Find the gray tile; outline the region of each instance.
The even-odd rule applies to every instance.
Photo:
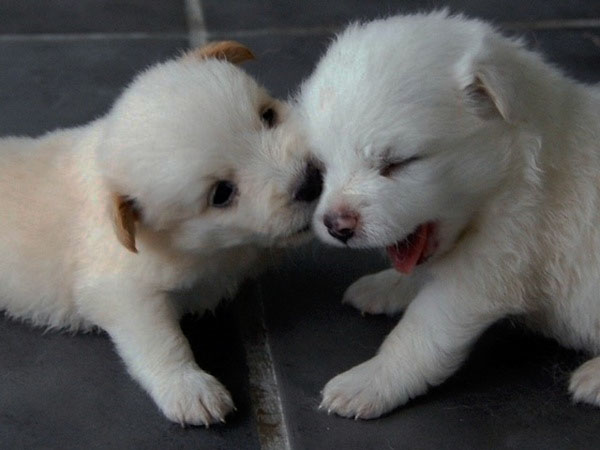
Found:
[[[333,1],[307,0],[300,2],[291,0],[274,2],[267,0],[235,0],[227,2],[216,0],[203,0],[203,4],[208,30],[215,31],[255,30],[267,27],[270,28],[336,26],[346,23],[351,20],[368,19],[399,13],[405,13],[447,7],[454,12],[460,12],[498,22],[514,22],[565,19],[600,18],[600,3],[586,0],[573,0],[569,1],[557,0],[537,0],[524,2],[520,0],[496,0],[490,1],[468,0],[386,0],[373,1],[353,0],[339,0]]]
[[[580,81],[591,83],[600,82],[600,28],[574,30],[522,32],[522,36],[530,43],[530,47],[543,53],[548,61],[558,66],[566,74]]]
[[[600,424],[600,414],[593,408],[573,405],[566,391],[568,375],[584,358],[579,354],[560,348],[557,344],[525,332],[508,322],[501,323],[488,331],[478,343],[464,367],[448,381],[424,396],[380,419],[371,421],[355,421],[328,415],[317,409],[322,388],[331,377],[373,356],[384,337],[398,321],[387,317],[363,316],[351,307],[339,304],[343,290],[360,274],[373,271],[386,265],[377,256],[329,249],[315,244],[273,273],[261,278],[260,287],[266,307],[271,348],[276,362],[276,372],[282,391],[282,400],[293,447],[300,449],[355,449],[522,448],[590,448],[600,445],[600,438],[594,431]]]
[[[257,56],[256,60],[245,63],[243,67],[259,81],[267,87],[272,95],[284,98],[294,93],[303,79],[310,75],[312,69],[319,57],[326,48],[328,43],[328,35],[312,35],[300,37],[292,37],[280,34],[265,36],[244,36],[236,37],[237,40],[250,47]],[[211,36],[211,39],[225,39],[227,34],[216,34]]]
[[[183,321],[183,328],[189,338],[197,360],[202,367],[219,378],[230,390],[239,411],[227,418],[227,426],[181,428],[165,419],[147,394],[131,379],[106,334],[70,335],[40,330],[0,317],[0,358],[2,365],[0,376],[0,447],[8,449],[130,449],[135,448],[178,449],[219,448],[258,449],[258,440],[248,397],[247,370],[235,323],[228,307],[218,311],[217,317],[209,316],[200,320],[189,317]]]
[[[186,26],[183,0],[60,0],[3,0],[0,4],[0,33],[6,34],[35,33],[76,33],[99,32],[186,32]]]
[[[37,134],[59,127],[66,127],[83,124],[105,113],[116,97],[138,71],[157,61],[164,60],[187,46],[186,40],[168,40],[150,39],[146,40],[127,40],[25,41],[0,42],[0,103],[2,110],[0,121],[0,135],[13,134]]]

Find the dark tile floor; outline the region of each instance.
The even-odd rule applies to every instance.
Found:
[[[376,421],[358,422],[328,416],[317,410],[320,390],[330,377],[372,355],[396,320],[383,317],[365,317],[340,303],[342,292],[357,277],[386,265],[379,255],[338,251],[315,244],[287,255],[282,265],[250,284],[237,302],[220,308],[215,317],[184,320],[183,325],[201,365],[219,377],[232,391],[238,410],[223,427],[182,429],[165,421],[142,390],[129,378],[105,335],[70,335],[47,333],[0,317],[0,449],[151,448],[210,448],[237,449],[274,448],[256,401],[252,358],[247,358],[249,334],[260,328],[269,344],[290,447],[298,449],[463,448],[599,448],[600,410],[571,404],[565,386],[568,375],[585,357],[563,349],[550,341],[536,337],[507,322],[496,325],[483,336],[462,370],[428,395]],[[0,134],[38,134],[53,128],[83,123],[103,114],[135,72],[187,46],[186,9],[183,1],[64,0],[49,2],[3,0],[0,7]],[[600,2],[587,0],[485,1],[468,0],[382,1],[335,0],[329,1],[202,0],[208,38],[232,37],[253,47],[260,59],[245,66],[278,96],[287,96],[306,77],[335,29],[349,20],[443,6],[489,19],[523,36],[571,75],[588,82],[600,81]],[[265,310],[265,317],[246,316],[247,308],[239,308],[240,301],[250,302],[253,310]],[[248,326],[247,322],[258,321],[260,326]]]
[[[186,20],[183,0],[124,0],[54,0],[43,2],[32,0],[1,0],[0,5],[0,33],[6,34],[83,33],[96,33],[100,32],[115,33],[131,33],[135,32],[164,33],[186,32]]]
[[[413,12],[447,7],[454,12],[463,12],[495,22],[535,22],[545,20],[597,19],[600,15],[600,2],[586,0],[552,1],[536,0],[532,1],[510,0],[383,0],[374,1],[354,0],[337,0],[325,2],[320,0],[287,1],[253,0],[233,0],[224,2],[220,0],[202,0],[209,31],[215,30],[229,32],[243,30],[247,32],[265,29],[277,29],[311,27],[332,27],[342,25],[352,20],[374,18],[399,12]]]

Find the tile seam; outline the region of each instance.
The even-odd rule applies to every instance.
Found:
[[[185,0],[185,10],[188,27],[188,37],[189,43],[192,48],[204,45],[207,41],[207,35],[202,4],[201,0]]]
[[[291,450],[291,445],[282,403],[280,387],[277,376],[265,320],[265,310],[259,285],[250,292],[238,299],[236,314],[246,357],[246,362],[248,367],[251,405],[257,425],[258,434],[261,450]]]
[[[318,34],[328,34],[337,32],[343,29],[343,25],[316,25],[318,26],[300,27],[266,27],[262,28],[214,31],[207,32],[210,37],[218,37],[229,36],[233,38],[238,37],[255,37],[266,36],[275,34],[282,35],[293,35],[300,36]],[[513,21],[499,22],[498,26],[502,28],[511,29],[538,30],[572,30],[594,28],[600,28],[600,19],[574,19],[572,20],[550,20],[528,21]]]
[[[130,32],[124,33],[54,33],[10,34],[0,34],[0,42],[11,42],[34,41],[48,42],[49,41],[70,41],[93,40],[138,40],[163,39],[167,40],[172,39],[185,39],[188,35],[184,32],[162,33]]]
[[[570,19],[564,20],[558,19],[554,20],[550,20],[527,21],[501,22],[499,26],[511,29],[540,30],[571,30],[592,28],[596,28],[600,27],[600,19]]]
[[[267,27],[263,28],[216,31],[207,31],[201,7],[200,0],[185,0],[186,16],[188,23],[188,32],[103,32],[81,33],[10,33],[0,34],[0,42],[23,41],[65,41],[88,40],[120,40],[181,39],[187,37],[191,46],[203,45],[211,37],[227,37],[231,38],[258,37],[277,34],[278,35],[303,36],[319,34],[330,34],[341,30],[343,25],[323,25],[307,27]],[[552,20],[499,22],[498,26],[511,30],[527,30],[552,31],[600,28],[600,19],[571,19],[569,20]]]

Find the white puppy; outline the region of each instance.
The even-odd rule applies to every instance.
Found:
[[[138,76],[104,117],[82,127],[50,133],[39,138],[3,138],[0,147],[0,310],[38,325],[71,330],[88,330],[96,326],[108,331],[132,376],[144,386],[168,419],[185,424],[208,424],[220,421],[234,407],[229,393],[216,379],[199,368],[177,321],[184,312],[214,308],[221,298],[233,295],[239,283],[258,268],[268,246],[295,243],[305,238],[320,189],[320,175],[307,159],[307,154],[289,119],[286,105],[274,100],[246,74],[232,64],[252,58],[251,52],[240,44],[224,41],[153,67]],[[170,298],[169,291],[199,284],[203,296],[185,305]]]
[[[532,326],[567,346],[600,354],[600,90],[570,80],[517,40],[506,38],[485,23],[437,12],[352,25],[337,38],[301,89],[298,101],[310,142],[326,169],[323,194],[315,214],[314,228],[323,241],[353,248],[386,247],[396,268],[362,278],[349,288],[343,299],[368,313],[393,313],[406,309],[402,320],[390,334],[375,357],[330,380],[323,392],[323,407],[342,416],[368,418],[380,416],[443,381],[461,365],[474,341],[490,324],[507,315],[521,315]],[[575,399],[600,405],[600,358],[594,358],[574,372],[569,389]]]

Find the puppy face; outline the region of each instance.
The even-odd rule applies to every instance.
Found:
[[[249,244],[268,245],[289,244],[307,236],[315,201],[320,193],[321,179],[315,170],[286,105],[274,99],[252,79],[233,64],[251,57],[251,52],[238,44],[226,42],[153,67],[139,76],[124,93],[110,113],[98,155],[110,190],[115,193],[117,233],[128,249],[135,250],[135,229],[161,233],[176,248],[183,251],[211,252],[219,249]]]
[[[298,108],[312,148],[325,169],[324,191],[314,217],[314,229],[319,237],[330,244],[357,248],[387,247],[397,270],[408,273],[419,263],[448,251],[466,229],[482,203],[503,178],[512,128],[513,100],[496,67],[486,59],[493,52],[481,42],[473,42],[473,36],[484,36],[483,23],[469,22],[460,27],[449,27],[445,12],[426,16],[399,17],[350,27],[332,45],[309,80],[304,83],[298,98]]]

